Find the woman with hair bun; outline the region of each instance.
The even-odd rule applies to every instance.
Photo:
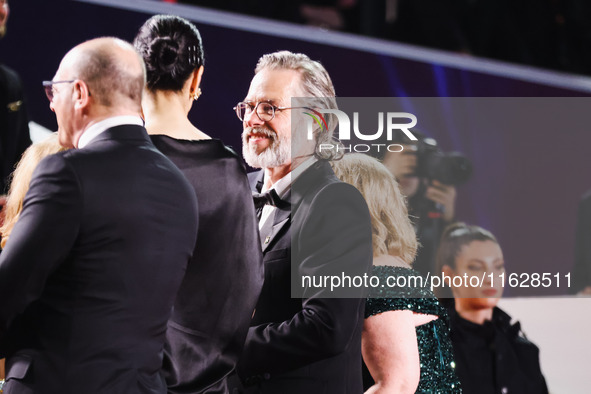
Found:
[[[511,324],[511,317],[496,306],[503,292],[502,278],[505,272],[503,253],[497,240],[492,233],[480,227],[463,223],[455,223],[445,228],[437,253],[437,264],[446,276],[451,277],[452,291],[455,302],[450,305],[450,315],[451,335],[457,367],[457,372],[465,394],[494,394],[498,393],[547,394],[548,390],[539,365],[539,351],[536,345],[526,339],[518,322]],[[486,279],[478,287],[471,287],[469,279],[474,276]],[[452,280],[457,277],[464,280]]]
[[[19,217],[23,207],[23,203],[34,171],[41,160],[50,155],[67,149],[59,144],[57,133],[53,133],[44,140],[32,144],[23,154],[10,178],[10,188],[7,196],[7,200],[3,212],[4,217],[2,225],[0,227],[0,234],[2,238],[0,243],[0,247],[4,248],[12,231]]]
[[[196,246],[177,297],[167,331],[167,341],[164,351],[164,372],[170,393],[228,393],[227,376],[231,374],[241,352],[263,279],[261,248],[258,239],[258,225],[244,166],[236,154],[217,139],[212,139],[189,121],[188,114],[193,104],[201,95],[200,85],[204,68],[204,56],[200,33],[192,23],[178,16],[156,15],[144,23],[133,43],[144,60],[147,71],[147,83],[142,105],[147,130],[155,146],[175,163],[194,187],[198,199],[199,227]]]

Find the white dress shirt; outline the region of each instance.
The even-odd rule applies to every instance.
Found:
[[[277,195],[282,199],[290,189],[293,183],[303,172],[318,160],[313,156],[303,162],[297,167],[269,187],[265,186],[270,183],[266,172],[265,172],[261,194],[271,189],[275,189]],[[263,227],[265,223],[270,217],[274,219],[276,207],[268,204],[265,204],[263,208],[259,222],[259,230]]]

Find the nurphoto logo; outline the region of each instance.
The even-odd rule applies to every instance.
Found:
[[[308,140],[313,140],[313,131],[316,125],[322,130],[328,130],[328,124],[323,114],[332,114],[336,116],[338,123],[338,131],[337,138],[343,145],[323,144],[319,145],[319,150],[331,150],[335,149],[347,152],[357,152],[364,153],[368,152],[372,149],[377,149],[378,153],[382,149],[386,149],[390,152],[402,152],[403,146],[397,143],[368,143],[346,144],[345,141],[351,141],[352,137],[351,128],[355,138],[362,141],[384,141],[383,135],[385,131],[386,142],[390,142],[394,140],[400,141],[400,138],[393,138],[394,133],[403,133],[411,141],[417,141],[417,139],[410,130],[417,124],[417,119],[415,115],[407,112],[377,112],[378,126],[377,132],[367,133],[367,130],[361,131],[359,124],[359,112],[353,112],[353,127],[351,127],[351,122],[349,116],[345,112],[335,109],[320,109],[316,110],[308,108],[310,112],[303,112],[310,117],[307,120],[307,136]]]

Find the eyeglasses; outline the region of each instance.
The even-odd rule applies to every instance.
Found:
[[[275,106],[267,102],[258,102],[254,107],[251,103],[245,102],[240,102],[233,108],[236,113],[237,117],[242,121],[244,121],[245,117],[250,114],[254,111],[259,119],[264,122],[268,122],[274,119],[276,111],[280,111],[290,109],[310,109],[307,107],[281,107]]]
[[[52,102],[54,96],[53,85],[63,83],[72,83],[76,81],[77,80],[65,80],[61,81],[44,81],[42,82],[46,95],[50,102]]]

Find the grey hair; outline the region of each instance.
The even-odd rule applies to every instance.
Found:
[[[264,55],[259,59],[255,69],[255,75],[264,69],[285,69],[298,71],[301,77],[301,85],[300,85],[302,97],[311,98],[306,100],[306,106],[322,109],[338,109],[335,97],[335,90],[331,79],[327,71],[321,63],[310,59],[307,55],[284,50]],[[329,129],[324,133],[320,127],[314,128],[315,143],[316,147],[315,154],[319,159],[334,160],[340,159],[343,154],[342,150],[336,149],[319,149],[321,144],[329,144],[335,147],[340,144],[335,143],[333,139],[333,132],[336,127],[338,122],[336,116],[332,114],[325,114],[325,118]]]

